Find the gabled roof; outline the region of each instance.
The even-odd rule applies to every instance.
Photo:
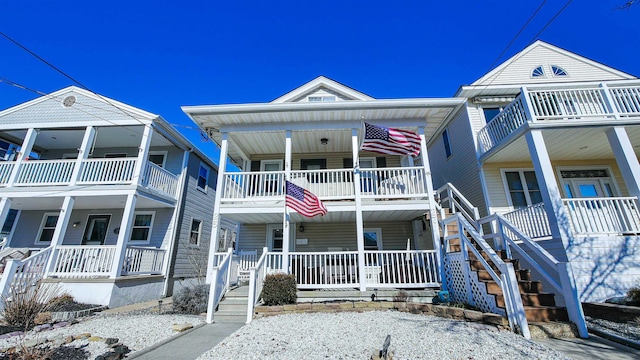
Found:
[[[279,97],[270,103],[274,103],[295,102],[317,92],[321,89],[340,95],[345,100],[374,100],[374,98],[328,78],[323,76],[319,76],[303,85]]]
[[[574,53],[542,41],[538,40],[513,56],[471,84],[472,85],[501,85],[523,83],[525,79],[532,83],[531,72],[535,67],[548,63],[562,67],[571,75],[575,74],[579,79],[573,75],[561,80],[566,81],[621,80],[636,79],[636,77]],[[549,82],[549,78],[541,78],[536,80]]]

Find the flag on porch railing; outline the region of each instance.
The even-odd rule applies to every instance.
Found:
[[[328,212],[326,208],[319,198],[307,190],[288,181],[286,181],[286,206],[287,206],[295,210],[302,215],[306,217],[312,217],[318,215],[324,215]]]
[[[421,143],[419,135],[412,131],[390,128],[381,127],[365,123],[365,134],[361,149],[378,153],[398,155],[409,155],[416,156],[420,153]]]

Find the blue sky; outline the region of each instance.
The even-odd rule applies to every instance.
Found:
[[[97,93],[163,116],[199,147],[217,159],[217,152],[211,142],[204,142],[179,106],[190,105],[267,102],[320,75],[324,75],[376,98],[431,97],[451,97],[460,85],[471,83],[489,70],[498,56],[543,1],[386,1],[370,0],[314,1],[145,1],[86,1],[68,0],[63,2],[8,0],[0,3],[0,31],[19,42]],[[640,5],[624,10],[616,10],[625,0],[581,0],[572,2],[537,38],[640,77]],[[0,36],[0,76],[33,89],[48,93],[74,83]],[[537,16],[498,61],[503,61],[532,42],[537,34],[565,4],[564,0],[546,2]],[[0,110],[37,97],[35,93],[0,83]]]

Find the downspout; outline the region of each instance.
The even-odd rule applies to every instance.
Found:
[[[170,273],[169,273],[172,269],[172,260],[174,256],[175,246],[180,240],[180,233],[179,224],[181,224],[181,218],[183,218],[182,209],[183,207],[184,195],[187,190],[185,184],[188,171],[188,163],[190,156],[194,149],[192,148],[184,152],[182,166],[182,173],[177,188],[181,190],[178,197],[174,213],[172,224],[173,231],[171,236],[172,240],[169,247],[163,271],[165,278],[162,295],[164,297],[168,296]]]

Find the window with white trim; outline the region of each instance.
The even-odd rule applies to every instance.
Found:
[[[36,244],[50,244],[52,240],[53,236],[57,223],[59,215],[58,213],[45,213],[42,220]]]
[[[448,158],[452,155],[452,151],[448,129],[444,129],[443,134],[443,140],[445,153],[447,158]]]
[[[531,76],[532,78],[539,77],[544,77],[545,75],[544,70],[542,66],[539,66],[532,70]]]
[[[364,244],[365,250],[383,250],[382,243],[382,235],[381,228],[363,228]]]
[[[154,218],[154,212],[136,212],[135,215],[131,233],[131,242],[149,242],[152,231],[152,227]]]
[[[148,160],[152,163],[160,167],[164,168],[165,166],[166,159],[168,151],[150,151],[148,156]]]
[[[336,101],[336,96],[309,96],[308,98],[308,102],[332,102]]]
[[[198,169],[197,188],[200,190],[205,192],[207,191],[208,183],[209,171],[210,171],[209,167],[205,165],[202,163],[200,163],[199,170]]]
[[[189,238],[189,244],[192,245],[198,246],[200,242],[200,238],[202,226],[202,221],[197,219],[192,219]]]
[[[515,208],[521,208],[533,205],[543,201],[534,170],[505,170],[503,173],[503,178],[507,192],[509,203]]]
[[[568,76],[567,72],[562,68],[558,66],[554,65],[552,65],[551,68],[554,76],[560,76],[558,77],[564,76]]]

